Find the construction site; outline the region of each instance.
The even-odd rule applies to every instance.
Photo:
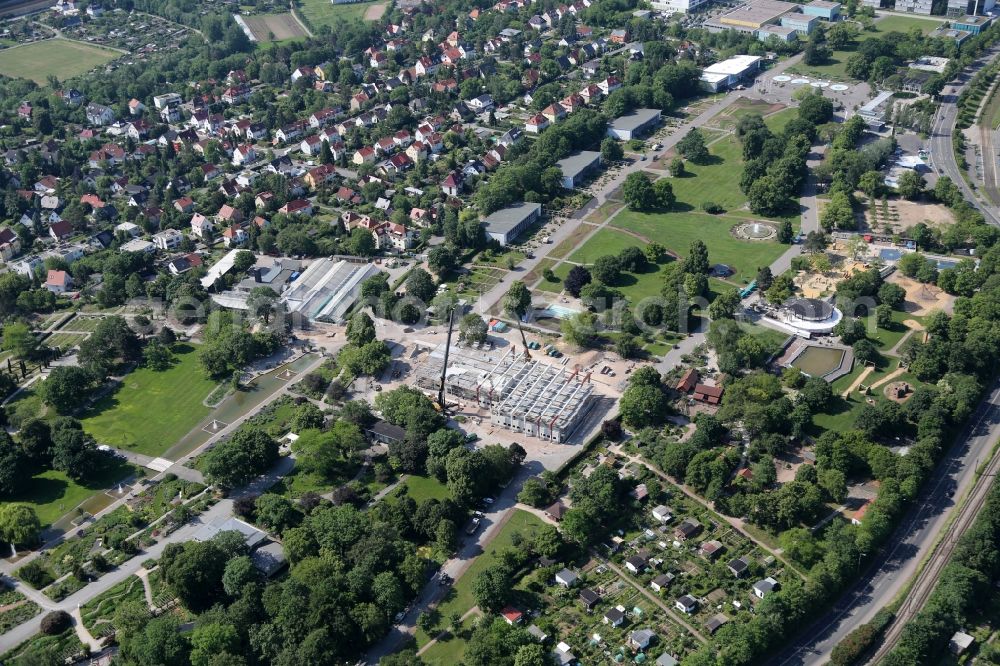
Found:
[[[597,401],[590,373],[577,366],[572,370],[527,357],[523,349],[519,352],[516,345],[508,345],[495,350],[489,347],[476,348],[442,344],[433,349],[422,361],[416,373],[416,384],[420,388],[438,395],[444,378],[444,398],[452,397],[463,401],[474,401],[479,407],[490,410],[492,424],[497,426],[543,440],[561,443],[567,442]]]

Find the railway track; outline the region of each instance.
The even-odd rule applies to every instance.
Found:
[[[959,540],[966,530],[972,525],[986,501],[994,479],[1000,467],[1000,456],[993,455],[986,468],[976,481],[960,511],[930,555],[930,559],[917,576],[901,608],[897,612],[893,621],[886,631],[878,650],[864,663],[871,664],[879,664],[894,648],[906,626],[924,606],[933,591]]]
[[[45,10],[54,4],[54,0],[24,0],[22,1],[0,2],[0,18],[10,18]]]

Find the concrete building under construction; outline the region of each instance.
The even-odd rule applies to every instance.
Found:
[[[490,410],[492,423],[513,431],[555,442],[566,442],[596,401],[589,374],[528,359],[512,345],[505,350],[486,351],[453,346],[449,353],[445,382],[446,395],[465,400],[474,400],[481,406]],[[442,369],[445,359],[445,344],[433,349],[417,371],[417,387],[436,393],[440,386]]]

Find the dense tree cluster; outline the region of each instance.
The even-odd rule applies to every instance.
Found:
[[[788,123],[780,135],[775,135],[766,125],[761,116],[753,114],[741,118],[736,128],[743,147],[744,167],[740,182],[741,191],[747,196],[752,210],[764,214],[776,214],[788,208],[790,199],[797,193],[806,175],[806,159],[812,142],[816,135],[816,121],[807,103],[800,106],[798,118]]]

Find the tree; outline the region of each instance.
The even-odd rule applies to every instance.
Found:
[[[803,55],[803,64],[810,66],[815,66],[824,64],[829,59],[831,54],[829,49],[822,45],[810,40],[805,49]]]
[[[29,359],[33,357],[38,348],[39,344],[38,339],[32,334],[31,329],[26,323],[20,322],[12,322],[3,327],[3,345],[4,349],[11,351],[18,357],[24,359]]]
[[[672,160],[669,166],[669,173],[675,178],[684,176],[686,172],[683,159],[679,157]]]
[[[667,415],[669,410],[667,397],[659,386],[639,385],[632,384],[625,390],[620,401],[620,412],[624,423],[634,429],[661,424]]]
[[[526,356],[528,355],[526,338],[521,323],[523,319],[528,313],[532,305],[532,296],[530,291],[522,280],[518,280],[513,282],[503,298],[503,310],[507,315],[515,320],[520,334],[525,351]]]
[[[266,528],[279,534],[283,533],[285,529],[295,525],[301,516],[295,509],[289,500],[279,495],[272,493],[265,493],[256,500],[255,513],[257,521]]]
[[[851,200],[849,195],[843,192],[837,191],[832,194],[829,202],[823,210],[820,221],[824,229],[829,230],[852,230],[857,228],[857,222],[854,216]]]
[[[656,205],[656,194],[653,187],[648,177],[642,172],[634,172],[629,174],[626,178],[622,188],[622,195],[625,202],[631,210],[648,210],[652,208]]]
[[[901,196],[909,200],[915,200],[922,194],[925,183],[922,175],[913,170],[905,170],[899,178],[897,188]]]
[[[707,247],[702,240],[694,240],[689,247],[689,251],[683,262],[683,272],[690,274],[707,274],[710,269],[709,257]]]
[[[712,320],[727,319],[733,319],[741,301],[738,289],[734,287],[723,292],[716,297],[709,306],[709,315]]]
[[[612,255],[604,255],[596,259],[591,269],[592,276],[604,284],[614,284],[620,277],[622,267],[617,257]]]
[[[25,504],[5,502],[0,504],[0,541],[21,546],[31,546],[37,543],[41,530],[41,524],[33,508]]]
[[[458,258],[451,246],[446,244],[433,247],[428,253],[428,267],[439,277],[445,275],[458,266]]]
[[[247,586],[260,581],[260,575],[249,556],[237,556],[226,563],[222,579],[223,587],[227,595],[234,599],[239,598],[243,593]]]
[[[764,176],[755,180],[750,187],[748,194],[748,199],[751,210],[757,213],[770,214],[778,212],[785,206],[788,196],[786,185],[780,182],[771,176]]]
[[[574,265],[569,272],[564,281],[564,287],[573,297],[579,297],[583,287],[590,283],[592,279],[591,273],[586,267],[578,265]]]
[[[663,209],[668,209],[672,207],[676,201],[676,197],[673,191],[672,185],[668,179],[660,179],[653,184],[654,196],[659,207]]]
[[[436,292],[436,287],[430,274],[426,271],[420,268],[414,268],[407,277],[405,284],[407,294],[426,304],[430,303]]]
[[[552,501],[552,494],[547,484],[538,477],[531,477],[525,481],[518,496],[518,501],[539,508],[543,508],[549,505]]]
[[[142,352],[145,366],[155,371],[162,371],[167,369],[171,366],[173,359],[173,355],[168,347],[164,345],[156,338],[151,338]]]
[[[346,337],[351,344],[359,347],[376,340],[376,332],[373,320],[365,311],[358,311],[350,318],[346,331]]]
[[[58,610],[50,612],[41,619],[40,629],[43,634],[51,636],[59,635],[71,627],[73,623],[72,618],[66,611]]]
[[[676,146],[677,152],[683,157],[697,164],[705,161],[709,156],[709,152],[703,135],[698,128],[693,128],[680,140]]]
[[[794,233],[791,221],[785,218],[780,224],[778,229],[777,238],[778,242],[785,244],[791,244],[794,238]]]
[[[809,94],[805,99],[800,102],[799,109],[799,117],[804,119],[815,125],[820,125],[826,123],[832,118],[833,112],[833,104],[831,100],[827,99],[820,93]]]
[[[874,200],[882,193],[884,177],[878,171],[872,170],[864,173],[860,176],[858,183],[858,188],[867,195],[870,199]]]
[[[107,461],[107,457],[102,452],[98,451],[96,443],[89,434],[84,433],[79,422],[73,419],[63,418],[54,423],[52,430],[52,468],[65,472],[71,478],[75,480],[85,479],[93,475]]]
[[[769,266],[765,266],[758,269],[756,276],[757,288],[762,291],[765,291],[770,288],[773,283],[774,278],[771,270]]]
[[[245,273],[257,262],[253,252],[246,250],[239,250],[234,257],[233,269],[236,273],[241,274]]]
[[[247,306],[248,314],[255,319],[262,321],[265,325],[269,324],[272,316],[277,312],[278,295],[272,288],[265,286],[260,286],[252,288],[248,295],[247,300]]]
[[[459,324],[459,339],[469,344],[478,344],[486,341],[488,332],[488,327],[486,322],[479,314],[473,313],[469,313],[463,317]]]
[[[244,426],[229,439],[216,445],[205,454],[204,472],[215,483],[231,488],[241,486],[271,467],[278,457],[278,443],[262,429]]]
[[[620,142],[610,137],[607,137],[601,141],[600,150],[602,160],[606,162],[617,162],[623,159],[624,155],[624,150]]]
[[[852,346],[852,350],[857,361],[863,364],[876,363],[880,358],[879,352],[875,344],[871,341],[867,339],[862,339],[855,342]]]
[[[180,544],[171,544],[165,549],[160,561],[164,579],[172,591],[186,608],[198,612],[206,610],[224,594],[222,583],[226,561],[226,554],[213,540],[202,542],[193,541]]]
[[[487,613],[495,613],[508,603],[512,587],[512,573],[509,566],[502,562],[497,562],[481,572],[473,582],[473,595],[480,609]]]
[[[241,646],[241,640],[236,628],[232,624],[211,622],[211,623],[198,625],[191,634],[192,651],[190,657],[192,666],[216,666],[220,656],[240,654]]]

